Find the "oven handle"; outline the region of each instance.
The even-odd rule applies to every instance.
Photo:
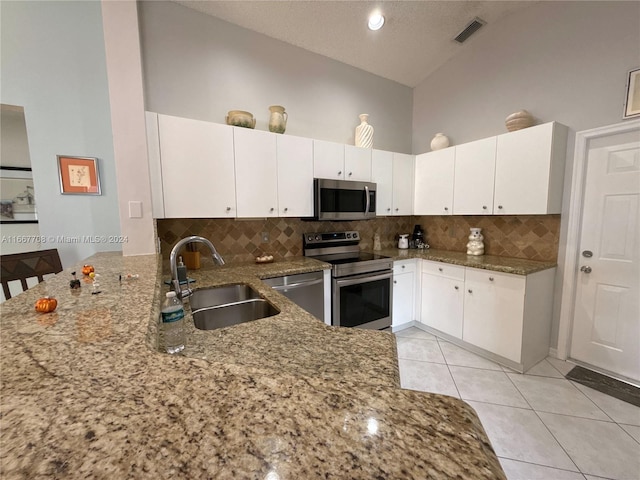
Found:
[[[290,284],[276,286],[272,287],[273,290],[280,291],[305,287],[311,286],[323,283],[323,279],[321,277],[320,279],[308,281],[304,281]]]
[[[375,275],[367,274],[362,274],[355,277],[350,277],[343,279],[335,279],[335,284],[339,287],[352,285],[364,283],[371,281],[387,279],[391,279],[393,275],[393,271],[389,271],[384,273]]]
[[[366,199],[364,214],[368,214],[370,207],[370,199],[369,190],[368,186],[365,185],[364,187]]]

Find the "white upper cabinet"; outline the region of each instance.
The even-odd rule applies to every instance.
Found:
[[[464,144],[455,147],[454,199],[453,210],[454,215],[485,215],[493,213],[494,184],[496,153],[496,136]]]
[[[564,161],[566,154],[567,126],[552,122],[497,136],[497,144],[494,206],[494,213],[507,215],[522,214],[556,214],[561,212],[562,195],[564,172]]]
[[[372,149],[356,147],[351,145],[345,145],[344,162],[344,180],[371,182],[371,172],[372,168],[371,164],[372,160]]]
[[[153,218],[165,218],[162,180],[162,169],[160,153],[160,145],[158,119],[158,114],[151,112],[145,112],[146,130],[148,156],[149,164],[149,173],[151,190]]]
[[[393,215],[413,215],[414,188],[414,179],[415,157],[414,155],[395,153],[393,155]]]
[[[376,213],[380,216],[392,215],[393,198],[394,190],[393,180],[394,158],[394,153],[375,149],[372,152],[372,158],[371,181],[376,183]]]
[[[454,171],[455,150],[452,146],[444,149],[417,155],[415,162],[415,180],[414,213],[418,215],[451,215],[453,211]]]
[[[165,218],[201,218],[236,217],[233,130],[230,126],[158,114],[158,134],[159,138]]]
[[[313,140],[314,177],[319,178],[333,179],[340,180],[344,179],[344,163],[345,153],[344,144],[318,140]]]
[[[234,126],[235,169],[236,174],[237,217],[273,217],[278,216],[278,202],[276,144],[276,135],[269,132],[259,131]]]
[[[313,141],[307,138],[285,135],[276,135],[277,156],[278,198],[278,214],[282,217],[309,217],[313,215]]]

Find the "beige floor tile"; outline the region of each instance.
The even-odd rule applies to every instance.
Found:
[[[575,386],[595,403],[601,409],[616,422],[631,425],[640,426],[640,408],[628,403],[583,385],[576,382],[571,382]]]
[[[570,362],[564,361],[551,356],[549,356],[545,359],[564,376],[570,372],[576,365]]]
[[[580,473],[566,470],[562,470],[529,463],[522,462],[504,458],[499,458],[501,464],[508,480],[584,480],[584,476]]]
[[[396,337],[398,354],[398,358],[428,362],[432,362],[444,364],[445,361],[440,349],[438,342],[423,338],[401,337]]]
[[[565,470],[578,471],[577,468],[548,430],[534,411],[518,408],[509,407],[478,402],[468,401],[477,413],[487,433],[496,453],[500,457]]]
[[[579,468],[582,473],[620,480],[630,480],[637,479],[640,471],[640,445],[633,439],[617,424],[557,414],[539,412],[538,415],[567,453]]]
[[[401,387],[407,389],[443,394],[455,397],[460,398],[452,377],[447,366],[442,364],[403,359],[399,359]]]
[[[551,364],[547,359],[543,359],[542,361],[535,365],[524,374],[528,375],[541,376],[545,377],[560,378],[564,378],[564,375]]]
[[[637,426],[620,424],[621,427],[639,443],[640,443],[640,427]]]
[[[394,332],[395,335],[401,337],[420,338],[424,339],[437,340],[437,337],[428,332],[427,332],[415,327],[411,327],[406,329]]]
[[[510,373],[508,376],[533,409],[539,411],[576,416],[606,421],[610,421],[609,417],[593,402],[569,381],[563,378],[551,378],[516,374]]]
[[[506,373],[501,371],[494,371],[465,367],[449,366],[450,370],[462,399],[479,401],[484,402],[508,406],[524,408],[530,408],[528,404],[509,379]]]
[[[458,346],[449,342],[442,340],[438,340],[443,354],[448,365],[460,366],[478,368],[500,371],[502,370],[501,366],[491,361],[481,357]]]

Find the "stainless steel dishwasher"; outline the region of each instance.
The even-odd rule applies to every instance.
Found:
[[[276,277],[262,280],[268,285],[288,298],[302,308],[320,319],[324,321],[324,288],[323,271]]]

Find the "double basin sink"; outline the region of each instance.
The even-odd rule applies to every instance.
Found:
[[[254,289],[250,286],[245,284],[237,284],[227,286],[206,288],[197,290],[189,297],[195,327],[202,330],[210,330],[222,328],[276,315],[281,312],[265,299]]]

